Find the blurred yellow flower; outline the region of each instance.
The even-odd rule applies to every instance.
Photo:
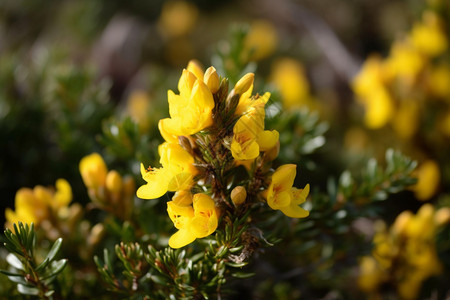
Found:
[[[127,105],[126,109],[132,120],[137,123],[142,131],[146,131],[150,125],[149,114],[151,100],[149,96],[146,92],[140,90],[136,90],[131,93],[127,100]]]
[[[5,213],[6,222],[5,227],[12,228],[13,224],[20,221],[24,223],[30,223],[32,222],[38,225],[52,214],[57,215],[59,209],[66,208],[72,199],[72,190],[70,184],[64,179],[58,179],[56,182],[56,190],[37,185],[34,189],[26,188],[22,188],[17,191],[15,198],[15,212],[9,208],[6,208]]]
[[[424,58],[421,55],[418,50],[413,47],[408,41],[395,41],[390,50],[390,54],[387,58],[385,62],[385,71],[388,75],[387,76],[391,78],[394,77],[401,79],[403,84],[410,85],[413,83],[419,73],[423,68],[425,64]]]
[[[143,178],[147,183],[139,188],[137,191],[137,197],[145,199],[155,199],[160,197],[168,191],[176,191],[189,188],[192,184],[193,177],[197,172],[196,168],[193,166],[194,160],[192,156],[178,144],[170,143],[165,142],[159,146],[160,162],[162,166],[161,168],[149,168],[147,171],[141,163],[141,174]]]
[[[439,64],[433,67],[429,75],[427,83],[430,90],[432,94],[445,100],[450,103],[450,64]]]
[[[303,218],[308,216],[309,212],[298,206],[307,200],[306,199],[309,193],[309,184],[306,185],[304,189],[299,189],[292,187],[296,174],[296,165],[292,164],[287,164],[279,167],[274,173],[270,184],[268,188],[265,192],[265,196],[270,207],[275,210],[280,210],[289,217],[294,218]]]
[[[248,53],[249,57],[247,58],[252,61],[255,60],[260,60],[265,58],[271,55],[275,51],[278,44],[278,36],[275,28],[272,23],[266,20],[261,20],[252,21],[250,29],[245,39],[244,44],[244,53]]]
[[[440,182],[440,170],[438,165],[435,161],[431,160],[426,160],[417,168],[416,174],[418,181],[413,187],[415,195],[418,199],[423,201],[428,200],[435,195],[439,186]]]
[[[384,85],[383,62],[380,56],[376,55],[370,55],[365,61],[362,66],[360,71],[355,77],[352,82],[352,88],[356,95],[360,97],[356,99],[364,101],[364,97],[370,95],[373,91],[383,87]]]
[[[197,20],[198,16],[198,11],[197,7],[193,4],[187,1],[174,0],[172,1],[165,1],[161,11],[160,17],[158,21],[158,24],[161,30],[166,34],[171,37],[177,37],[185,35],[192,31]]]
[[[418,101],[412,100],[403,100],[398,108],[395,115],[392,119],[392,125],[398,136],[405,139],[410,139],[416,132],[420,123],[420,109]]]
[[[365,118],[364,117],[365,123],[369,128],[374,129],[380,128],[387,124],[393,117],[394,113],[394,105],[393,101],[388,92],[385,88],[378,88],[380,89],[373,90],[372,93],[367,96],[365,104],[366,109]]]
[[[96,189],[99,187],[104,186],[107,174],[107,168],[105,163],[102,157],[97,153],[93,153],[82,158],[79,165],[79,169],[84,183],[87,188]]]
[[[273,65],[270,77],[270,81],[274,83],[279,90],[283,103],[286,108],[290,108],[298,106],[310,105],[309,84],[304,72],[302,64],[297,60],[289,58],[278,59]]]
[[[193,195],[193,197],[187,191],[180,195],[176,195],[173,200],[168,202],[168,214],[178,231],[169,238],[169,246],[173,248],[180,248],[192,242],[196,239],[205,237],[213,233],[216,229],[218,225],[218,219],[219,215],[214,202],[210,196],[201,193]],[[189,203],[189,199],[192,199],[193,207]]]
[[[441,27],[440,21],[438,17],[434,12],[430,11],[426,11],[423,16],[423,23],[416,23],[413,27],[410,36],[411,41],[414,47],[422,53],[431,57],[437,56],[442,53],[447,49],[448,45],[448,41],[446,35],[444,31]]]
[[[442,268],[435,247],[435,236],[438,228],[450,219],[450,213],[447,207],[436,211],[431,204],[424,204],[415,215],[408,211],[404,211],[399,215],[389,230],[384,226],[376,226],[376,233],[373,240],[374,248],[371,256],[365,256],[360,261],[360,272],[358,280],[359,288],[373,296],[379,295],[384,284],[388,283],[395,288],[400,299],[417,299],[423,282],[431,276],[441,274]]]

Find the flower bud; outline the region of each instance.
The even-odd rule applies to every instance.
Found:
[[[94,225],[90,231],[87,242],[89,246],[93,246],[99,243],[105,232],[105,229],[103,224],[101,223],[97,223],[99,224]]]
[[[219,89],[220,84],[219,77],[217,73],[215,68],[211,66],[206,71],[204,75],[204,81],[205,83],[213,94],[217,92]]]
[[[122,179],[120,175],[117,171],[113,170],[109,171],[106,178],[106,186],[108,191],[115,193],[120,193],[120,192],[122,189]]]
[[[235,206],[238,206],[244,203],[246,199],[247,195],[247,193],[244,187],[242,186],[238,186],[234,188],[231,193],[231,199]]]
[[[101,186],[104,186],[106,178],[107,170],[106,164],[101,156],[97,153],[93,153],[88,155],[81,159],[79,166],[79,169],[84,183],[86,187],[95,189]]]
[[[449,222],[450,222],[450,208],[446,207],[442,207],[444,208],[441,208],[436,211],[434,219],[435,219],[435,223],[439,226],[441,226]]]
[[[234,90],[235,94],[239,94],[240,95],[247,91],[253,84],[254,80],[254,74],[252,73],[246,73],[236,84]]]
[[[204,73],[200,64],[197,60],[190,60],[186,69],[195,75],[197,79],[203,81],[204,75]]]

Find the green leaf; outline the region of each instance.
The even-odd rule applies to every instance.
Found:
[[[39,290],[37,288],[31,287],[26,286],[22,284],[18,284],[17,286],[18,292],[22,294],[29,295],[37,296],[39,294]]]
[[[233,277],[238,278],[243,278],[241,279],[253,277],[256,273],[251,273],[239,272],[235,272],[231,274]]]
[[[66,259],[62,259],[58,261],[53,261],[50,266],[48,272],[44,276],[39,279],[44,280],[52,276],[54,276],[58,274],[63,271],[63,270],[67,264],[68,260]]]
[[[38,271],[42,270],[47,267],[48,264],[53,261],[60,248],[62,244],[62,238],[58,238],[53,245],[47,256],[44,260],[36,269],[36,271]]]
[[[9,280],[16,283],[26,285],[28,286],[29,284],[23,276],[8,276]]]
[[[13,267],[19,270],[23,270],[24,272],[24,267],[22,263],[18,257],[11,253],[9,253],[6,258],[6,261]]]

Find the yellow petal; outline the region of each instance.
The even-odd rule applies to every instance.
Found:
[[[195,82],[197,79],[195,75],[191,72],[185,69],[184,69],[178,83],[178,89],[180,93],[183,97],[190,97],[191,92]]]
[[[271,185],[273,185],[275,190],[276,189],[279,191],[288,191],[290,192],[292,185],[293,185],[296,174],[296,165],[292,164],[286,164],[277,168],[277,169],[272,176],[272,181]]]
[[[186,69],[195,75],[197,79],[203,81],[204,77],[204,74],[203,69],[199,61],[195,60],[190,60]]]
[[[161,135],[164,139],[166,142],[173,143],[177,143],[178,141],[178,136],[175,134],[173,134],[171,128],[167,126],[170,126],[170,120],[168,125],[167,122],[167,121],[171,119],[167,118],[164,118],[166,119],[161,119],[158,123],[158,127]]]
[[[106,180],[107,168],[105,163],[102,157],[97,153],[93,153],[82,158],[79,165],[79,169],[83,179],[84,184],[89,188],[97,188],[104,185]]]
[[[174,234],[170,237],[169,242],[169,246],[172,248],[177,249],[185,246],[193,242],[196,238],[192,231],[191,231],[187,229],[180,229]]]
[[[55,184],[56,188],[56,192],[54,196],[54,201],[52,202],[52,206],[55,207],[62,207],[66,206],[71,202],[72,198],[72,190],[70,184],[64,179],[58,179]]]
[[[287,216],[293,218],[303,218],[308,216],[309,215],[309,211],[305,210],[299,206],[298,206],[294,204],[279,209]]]
[[[268,205],[273,209],[276,210],[288,207],[291,203],[291,193],[287,191],[283,191],[285,192],[274,193],[273,197],[268,197],[267,200]]]
[[[258,135],[257,142],[260,148],[260,151],[266,151],[271,149],[275,147],[277,144],[279,138],[279,134],[278,131],[274,130],[270,131],[269,130],[265,130]]]
[[[217,92],[220,86],[219,76],[217,73],[216,69],[212,66],[205,71],[204,77],[204,81],[207,86],[213,94]]]

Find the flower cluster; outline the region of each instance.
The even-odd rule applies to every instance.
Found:
[[[179,248],[213,233],[220,224],[219,217],[229,214],[239,214],[249,209],[254,203],[266,201],[271,208],[281,211],[288,216],[296,218],[306,217],[309,213],[299,206],[308,197],[309,185],[304,189],[297,189],[292,187],[296,173],[296,165],[281,166],[273,173],[271,166],[279,151],[278,131],[274,130],[265,130],[265,106],[269,100],[270,93],[252,95],[254,79],[254,74],[248,73],[240,79],[232,90],[228,93],[228,80],[220,78],[213,66],[204,71],[196,61],[191,61],[183,72],[178,83],[179,94],[168,91],[169,113],[171,117],[160,120],[159,129],[165,142],[158,147],[161,167],[157,168],[153,167],[146,168],[141,164],[142,177],[147,183],[137,189],[137,196],[146,199],[156,199],[168,192],[175,192],[172,200],[167,203],[167,210],[170,218],[178,230],[169,240],[169,247]]]
[[[22,222],[40,225],[43,221],[51,219],[64,211],[72,200],[72,190],[70,184],[64,179],[58,179],[56,182],[56,189],[44,187],[39,185],[33,189],[27,188],[22,188],[17,191],[15,198],[15,212],[9,208],[6,208],[5,215],[7,223],[6,226],[11,229],[14,223]]]
[[[441,226],[450,221],[450,210],[447,206],[436,211],[431,204],[424,204],[415,215],[408,211],[401,212],[388,232],[384,223],[379,223],[373,240],[374,248],[371,256],[364,256],[360,262],[360,274],[358,282],[361,289],[370,294],[375,295],[381,292],[381,288],[389,286],[402,299],[414,299],[418,296],[422,283],[431,276],[438,275],[441,271],[442,267],[437,255],[435,244],[435,238],[437,231]]]
[[[135,188],[135,183],[133,178],[129,176],[122,177],[117,171],[113,170],[108,171],[108,169],[102,157],[97,153],[93,153],[82,158],[79,164],[79,170],[86,188],[87,187],[89,196],[95,205],[102,209],[109,211],[123,220],[128,219],[131,215],[133,204],[133,200]]]
[[[445,58],[445,53],[448,53],[448,32],[445,32],[445,26],[437,14],[431,11],[425,11],[422,22],[416,23],[405,38],[395,41],[390,50],[389,56],[385,59],[375,55],[368,58],[353,83],[353,89],[362,105],[366,108],[365,122],[368,127],[373,129],[380,128],[390,123],[392,127],[399,137],[406,139],[412,138],[420,128],[420,122],[424,122],[423,108],[429,106],[428,99],[435,99],[444,104],[445,109],[441,110],[436,122],[436,129],[448,136],[450,132],[450,105],[448,96],[450,92],[450,64]]]

